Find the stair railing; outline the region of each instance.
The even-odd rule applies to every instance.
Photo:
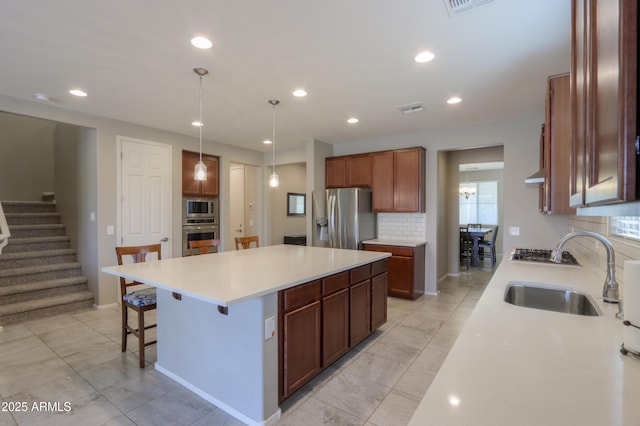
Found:
[[[11,235],[9,229],[3,209],[0,202],[0,254],[2,253],[2,249],[6,246]]]

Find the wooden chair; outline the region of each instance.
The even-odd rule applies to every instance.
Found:
[[[235,242],[237,251],[238,250],[245,249],[249,249],[251,245],[252,242],[255,243],[255,248],[259,247],[259,238],[256,234],[256,236],[238,237],[235,237]]]
[[[157,343],[157,340],[145,342],[145,330],[156,327],[157,324],[145,325],[144,318],[144,312],[151,310],[156,309],[156,288],[146,288],[128,292],[129,287],[142,285],[142,283],[134,281],[128,281],[124,278],[120,276],[120,287],[122,298],[122,352],[126,352],[127,340],[127,335],[132,334],[138,338],[139,348],[139,364],[140,368],[145,368],[145,363],[144,350],[146,346]],[[157,259],[161,260],[161,244],[121,247],[116,247],[118,265],[123,265],[123,258],[126,256],[131,256],[132,263],[138,263],[145,262],[147,254],[152,253],[157,253]],[[128,310],[131,309],[137,312],[138,320],[137,328],[128,324]]]
[[[464,261],[467,270],[468,270],[472,260],[473,252],[473,240],[469,232],[468,227],[460,227],[460,258]]]
[[[492,266],[496,264],[496,250],[495,243],[500,225],[496,225],[494,229],[493,228],[493,233],[491,237],[491,240],[487,241],[480,241],[478,245],[479,249],[487,249],[487,251],[483,250],[482,254],[481,259],[487,257],[491,258],[491,262]]]
[[[221,244],[219,239],[209,239],[205,240],[195,240],[189,241],[189,254],[192,256],[198,254],[207,254],[210,252],[209,249],[215,247],[217,252],[221,252]]]

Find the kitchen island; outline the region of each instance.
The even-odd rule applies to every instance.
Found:
[[[498,268],[409,423],[412,426],[439,425],[640,425],[640,360],[620,353],[623,324],[615,317],[619,305],[602,302],[603,277],[596,277],[588,268],[582,267],[516,262],[504,259]],[[576,287],[592,295],[602,311],[602,316],[582,316],[511,305],[503,300],[508,283],[515,280]]]
[[[384,259],[389,254],[360,251],[286,245],[280,245],[247,250],[234,251],[103,268],[103,272],[141,282],[157,288],[157,305],[158,339],[156,369],[247,424],[272,424],[279,418],[278,395],[278,330],[269,328],[277,323],[279,291]]]

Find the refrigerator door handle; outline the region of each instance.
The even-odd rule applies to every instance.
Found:
[[[328,233],[329,247],[335,248],[335,239],[336,235],[335,222],[335,196],[329,194],[328,199]]]

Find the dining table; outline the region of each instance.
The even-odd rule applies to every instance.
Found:
[[[468,227],[460,225],[461,227],[467,228],[470,236],[473,241],[473,248],[471,260],[471,266],[477,266],[479,261],[479,244],[484,238],[487,235],[493,231],[493,228],[489,228],[481,227],[480,228],[474,227]]]

